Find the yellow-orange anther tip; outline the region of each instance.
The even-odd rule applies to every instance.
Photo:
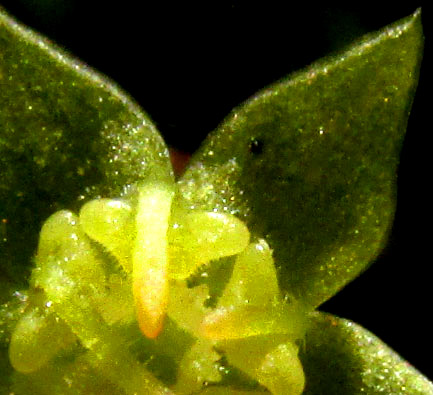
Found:
[[[158,288],[152,290],[152,280],[149,285],[144,281],[135,281],[133,285],[133,292],[135,301],[137,321],[141,332],[147,337],[151,339],[158,337],[162,330],[167,310],[168,302],[168,292],[166,278],[162,278]]]
[[[165,317],[166,313],[166,309],[163,307],[157,311],[151,311],[146,305],[146,301],[141,300],[141,301],[136,300],[136,314],[139,327],[141,332],[148,338],[153,339],[157,338],[162,331]]]
[[[151,317],[143,311],[137,311],[137,318],[140,330],[147,338],[152,339],[157,338],[162,331],[165,317],[165,314],[155,320],[155,317]]]

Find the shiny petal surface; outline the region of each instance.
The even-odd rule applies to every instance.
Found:
[[[305,395],[338,394],[344,395],[361,394],[396,394],[424,395],[433,394],[433,385],[413,367],[367,330],[351,321],[322,313],[316,313],[312,318],[312,325],[307,333],[305,351],[299,354],[304,368],[306,379]]]
[[[383,247],[392,222],[395,206],[395,183],[399,154],[416,85],[423,42],[420,16],[418,12],[376,33],[367,36],[343,52],[318,62],[259,93],[237,109],[209,136],[195,156],[180,183],[183,195],[194,207],[235,213],[245,221],[255,237],[264,237],[274,252],[281,287],[315,307],[333,295],[349,281],[357,276],[377,255]]]
[[[23,280],[22,267],[30,262],[37,244],[37,237],[42,221],[59,208],[78,208],[85,200],[98,196],[118,196],[123,194],[128,186],[152,175],[155,180],[168,179],[172,182],[172,171],[166,146],[148,117],[123,93],[111,82],[96,73],[84,64],[75,60],[36,33],[18,24],[0,9],[0,176],[2,183],[0,190],[0,219],[2,223],[2,238],[0,242],[0,271],[11,278]]]

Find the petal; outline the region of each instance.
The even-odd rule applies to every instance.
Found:
[[[423,43],[419,11],[413,15],[363,39],[342,53],[318,62],[261,92],[238,108],[209,136],[195,156],[179,184],[184,199],[198,209],[234,212],[247,223],[252,236],[264,237],[273,250],[281,287],[315,307],[330,297],[362,271],[382,249],[392,222],[395,206],[395,182],[399,153],[406,127],[410,106],[416,85]]]
[[[221,373],[219,370],[220,366],[216,363],[222,358],[213,348],[213,344],[204,340],[198,340],[185,354],[180,362],[176,386],[175,389],[177,393],[183,394],[197,392],[202,388],[204,383],[215,382],[219,382],[221,379]]]
[[[23,315],[14,331],[10,341],[9,356],[12,366],[18,371],[26,373],[37,371],[59,352],[63,348],[68,346],[75,340],[68,326],[53,314],[47,314],[36,309],[33,309]]]
[[[305,352],[300,354],[306,377],[306,385],[305,394],[329,393],[334,394],[356,394],[361,393],[374,394],[378,393],[389,394],[417,394],[422,395],[433,394],[433,384],[414,368],[400,357],[379,339],[364,328],[348,320],[322,313],[318,313],[312,317],[312,324],[307,334]]]
[[[13,279],[23,280],[22,267],[30,263],[37,244],[37,237],[42,221],[59,208],[67,207],[73,209],[81,205],[82,201],[97,196],[118,196],[124,193],[124,187],[145,179],[151,174],[157,180],[168,180],[174,182],[167,149],[158,132],[147,116],[115,85],[83,64],[75,60],[40,35],[20,25],[0,10],[0,109],[0,164],[2,184],[0,195],[0,218],[4,223],[7,241],[2,240],[0,248],[0,270],[5,272]]]
[[[244,250],[249,241],[249,232],[244,223],[232,215],[222,213],[193,211],[184,213],[182,211],[176,215],[177,218],[169,229],[168,236],[170,259],[170,277],[176,279],[183,279],[189,276],[196,271],[199,266],[220,258],[237,254]]]
[[[219,301],[219,305],[224,306],[247,304],[251,306],[270,306],[274,303],[280,301],[281,297],[274,262],[272,256],[272,252],[265,240],[261,239],[256,243],[252,243],[241,253],[237,256],[231,277]],[[262,284],[266,284],[265,288]]]
[[[52,309],[69,327],[79,340],[82,347],[87,350],[85,354],[85,360],[103,376],[110,381],[114,383],[126,393],[164,393],[163,387],[155,377],[146,370],[144,366],[138,363],[121,340],[124,332],[117,330],[103,319],[104,313],[98,314],[100,300],[107,302],[102,296],[108,284],[106,280],[106,274],[102,268],[104,263],[93,249],[89,239],[80,228],[78,224],[78,218],[69,212],[61,211],[52,216],[44,225],[41,234],[40,246],[36,260],[36,267],[32,274],[32,283],[39,288],[43,289],[47,298],[52,304]],[[41,342],[39,335],[30,340]],[[128,304],[130,298],[125,298],[122,302]]]
[[[100,243],[115,256],[118,261],[127,272],[131,272],[132,268],[132,254],[133,242],[135,238],[135,222],[133,216],[133,211],[130,205],[122,200],[106,199],[95,199],[85,204],[80,210],[79,218],[81,227],[90,238]]]
[[[260,308],[246,305],[242,306],[220,307],[213,311],[205,317],[200,327],[200,334],[204,337],[213,340],[241,339],[245,338],[271,334],[275,336],[282,335],[294,341],[302,338],[305,332],[306,322],[305,313],[296,305],[286,305],[281,303],[275,306]]]
[[[303,368],[298,357],[298,347],[290,341],[285,341],[276,337],[261,337],[259,336],[236,341],[220,342],[217,347],[223,351],[229,363],[246,373],[268,389],[273,394],[279,395],[290,394],[301,394],[305,383]]]

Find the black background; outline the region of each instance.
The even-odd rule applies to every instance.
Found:
[[[110,6],[107,2],[68,0],[0,0],[1,4],[21,21],[46,35],[93,67],[108,75],[133,97],[152,118],[168,144],[192,153],[208,133],[213,130],[228,112],[259,89],[318,58],[342,47],[363,33],[378,29],[413,12],[421,3],[397,4],[380,9],[370,6],[327,7],[306,2],[302,5],[294,5],[289,2],[269,0],[258,5],[250,1],[208,1],[201,5],[122,1]],[[433,325],[430,321],[433,285],[430,268],[432,264],[430,196],[431,170],[429,136],[432,130],[431,117],[427,110],[431,88],[426,79],[432,67],[432,13],[427,5],[423,10],[423,21],[426,39],[425,53],[419,86],[413,107],[399,169],[397,213],[389,244],[371,268],[324,305],[321,309],[355,321],[372,331],[431,379],[433,379]]]

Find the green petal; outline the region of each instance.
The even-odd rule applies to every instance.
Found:
[[[433,383],[429,382],[423,375],[400,357],[379,339],[364,328],[348,320],[322,313],[316,313],[312,318],[312,325],[307,333],[305,352],[300,354],[306,377],[306,383],[305,394],[339,394],[343,395],[362,394],[401,394],[422,395],[433,394]]]
[[[23,278],[22,266],[28,264],[37,244],[37,237],[42,221],[59,208],[73,209],[81,206],[82,201],[97,196],[118,196],[125,192],[124,188],[151,175],[159,180],[166,179],[172,183],[172,172],[165,144],[149,119],[128,97],[109,81],[97,74],[84,64],[75,60],[41,36],[15,22],[0,9],[0,180],[0,276],[7,276],[14,279]]]
[[[193,159],[180,184],[180,191],[193,207],[235,213],[247,223],[254,237],[265,237],[274,252],[281,287],[315,307],[330,297],[357,275],[375,258],[384,245],[394,214],[396,169],[412,100],[416,86],[423,42],[420,16],[418,12],[376,33],[367,36],[344,52],[318,62],[261,92],[238,108],[210,135]]]

